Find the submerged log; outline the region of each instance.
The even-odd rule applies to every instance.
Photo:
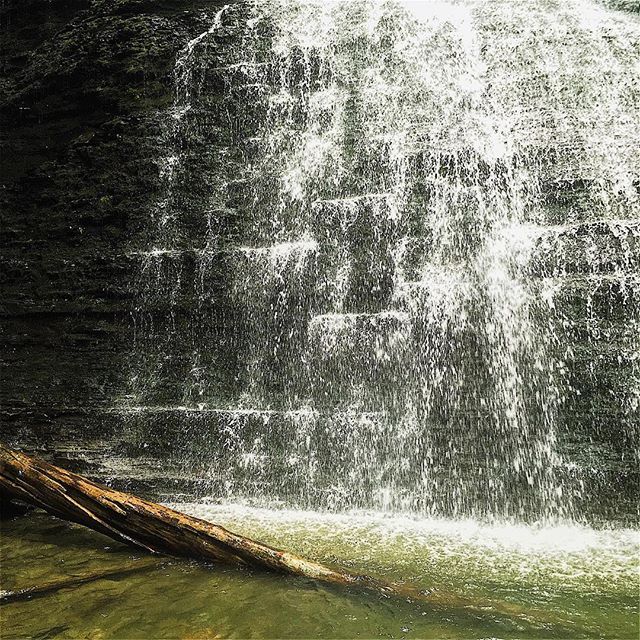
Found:
[[[407,593],[399,593],[397,587],[371,578],[328,567],[231,532],[220,526],[179,512],[172,509],[105,486],[51,464],[39,458],[21,453],[0,442],[0,490],[8,496],[41,508],[53,515],[88,527],[119,541],[150,552],[260,568],[292,575],[302,576],[327,583],[365,587],[389,595],[396,594],[406,597]],[[421,593],[415,590],[414,595]]]
[[[85,584],[103,580],[116,580],[129,575],[146,572],[162,566],[156,561],[151,563],[147,562],[138,564],[131,567],[110,569],[91,573],[54,580],[29,587],[7,591],[0,591],[0,606],[18,601],[29,600],[35,598],[52,594],[64,589],[76,588]]]

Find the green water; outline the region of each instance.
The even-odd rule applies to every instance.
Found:
[[[181,509],[220,523],[232,529],[319,560],[393,581],[403,581],[465,597],[478,606],[429,606],[316,584],[312,581],[158,557],[156,568],[117,579],[105,579],[0,607],[1,638],[285,638],[638,638],[639,629],[639,531],[626,529],[597,530],[575,526],[537,527],[513,525],[481,525],[473,521],[411,520],[367,515],[335,516],[200,505],[179,505]],[[3,522],[1,541],[2,590],[16,590],[52,580],[100,570],[131,567],[149,562],[149,558],[93,532],[34,512],[28,516]]]

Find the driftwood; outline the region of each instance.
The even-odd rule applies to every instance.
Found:
[[[94,482],[35,457],[29,456],[0,443],[0,493],[43,509],[55,516],[84,525],[116,540],[150,552],[252,567],[308,578],[324,583],[364,589],[384,596],[449,608],[470,610],[476,613],[491,610],[508,616],[530,621],[551,621],[543,612],[524,611],[521,607],[505,602],[477,602],[440,589],[422,590],[406,584],[391,584],[366,576],[328,567],[231,532],[222,527]]]

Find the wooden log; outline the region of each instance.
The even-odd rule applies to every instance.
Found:
[[[117,540],[151,552],[261,568],[335,584],[363,586],[387,594],[394,594],[394,587],[371,578],[328,567],[231,532],[222,527],[129,494],[115,490],[53,465],[39,458],[21,453],[0,442],[0,489],[10,497],[41,508],[55,516],[84,525]]]
[[[0,488],[10,496],[41,508],[58,517],[84,525],[117,540],[151,552],[242,565],[253,566],[340,584],[360,582],[361,577],[334,570],[231,532],[222,527],[94,482],[39,459],[14,450],[0,442]]]

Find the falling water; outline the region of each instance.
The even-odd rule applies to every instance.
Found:
[[[134,314],[137,330],[131,389],[120,407],[146,446],[175,424],[171,445],[212,496],[310,508],[367,509],[525,519],[573,517],[583,480],[563,452],[568,410],[576,393],[568,365],[575,360],[575,333],[595,355],[603,327],[594,306],[613,299],[626,316],[620,351],[637,364],[640,334],[638,169],[640,158],[639,20],[585,0],[564,2],[530,1],[271,0],[227,6],[177,55],[174,103],[166,115],[160,175],[162,188],[151,213],[145,249],[140,252],[140,292]],[[640,383],[634,362],[616,400],[625,406],[624,437],[634,442]]]

